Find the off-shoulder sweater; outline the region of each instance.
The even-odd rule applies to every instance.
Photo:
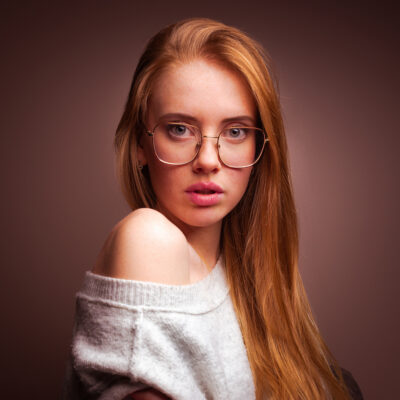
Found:
[[[103,276],[86,271],[82,287],[76,296],[76,307],[71,349],[63,391],[63,399],[74,400],[84,399],[121,400],[130,393],[150,386],[177,400],[216,399],[255,399],[254,385],[243,339],[230,296],[221,255],[212,271],[202,280],[190,285],[171,285],[149,282],[120,279]]]

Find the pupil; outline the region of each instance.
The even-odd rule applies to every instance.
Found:
[[[232,128],[231,131],[231,136],[235,137],[240,136],[240,128]]]

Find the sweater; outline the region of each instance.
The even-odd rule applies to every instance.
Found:
[[[255,399],[255,388],[243,339],[231,299],[221,256],[213,269],[204,279],[189,285],[172,285],[107,277],[86,271],[83,284],[76,296],[76,307],[71,349],[63,391],[63,399],[77,399],[121,400],[130,393],[150,387],[157,389],[174,399],[243,399],[250,400]]]

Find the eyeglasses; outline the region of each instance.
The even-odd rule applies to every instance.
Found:
[[[227,127],[216,136],[203,136],[199,128],[190,124],[170,122],[163,122],[156,125],[152,131],[146,131],[148,135],[152,137],[154,151],[156,156],[161,162],[172,165],[183,165],[191,162],[196,158],[200,150],[203,138],[213,138],[217,139],[217,146],[219,158],[224,165],[233,168],[243,168],[252,166],[259,160],[264,150],[265,144],[268,140],[263,130],[259,128],[235,125]]]

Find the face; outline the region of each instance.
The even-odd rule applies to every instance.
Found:
[[[231,168],[224,165],[219,158],[217,148],[217,138],[204,138],[199,152],[196,158],[188,164],[176,166],[163,163],[155,155],[151,137],[144,133],[138,151],[139,162],[148,165],[152,186],[158,201],[158,209],[184,231],[198,227],[220,227],[222,220],[238,203],[246,191],[252,167],[242,168]],[[215,63],[199,59],[186,64],[171,67],[163,72],[154,83],[152,94],[150,99],[146,123],[147,129],[151,130],[161,122],[174,122],[191,124],[199,128],[203,136],[217,136],[223,129],[233,125],[256,126],[256,108],[254,100],[242,77],[237,73]],[[207,188],[218,193],[201,194]]]

